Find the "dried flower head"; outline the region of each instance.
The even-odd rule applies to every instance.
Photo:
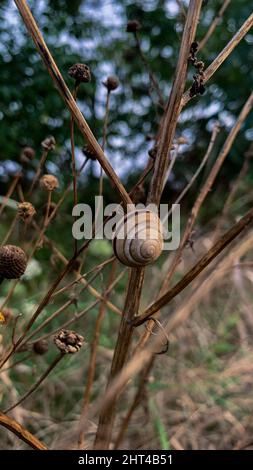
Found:
[[[41,355],[45,354],[48,350],[48,342],[45,340],[42,339],[37,341],[33,344],[33,351],[37,354]]]
[[[178,136],[177,143],[179,145],[184,145],[189,143],[188,139],[186,137],[182,136],[180,136],[179,138]]]
[[[48,136],[41,142],[41,146],[42,146],[44,150],[48,151],[56,149],[55,148],[56,142],[54,137],[52,136]]]
[[[8,308],[5,308],[0,311],[0,324],[4,324],[4,325],[8,324],[11,319],[13,315],[13,313],[12,309]]]
[[[22,151],[21,152],[20,157],[20,161],[23,163],[29,163],[35,156],[35,150],[31,147],[24,147]]]
[[[72,354],[78,352],[80,348],[81,348],[84,342],[84,338],[80,335],[73,331],[69,330],[62,329],[61,331],[54,336],[54,342],[57,347],[62,353],[67,354]]]
[[[83,146],[82,151],[86,158],[90,159],[91,160],[96,160],[96,155],[94,151],[90,146],[88,143],[87,145]]]
[[[70,67],[68,72],[71,77],[76,80],[77,83],[86,83],[91,81],[91,73],[89,68],[86,64],[78,63],[76,64],[75,64]]]
[[[117,77],[115,76],[109,76],[105,82],[103,82],[103,85],[106,87],[109,92],[117,89],[119,85],[119,81]]]
[[[26,221],[32,218],[36,213],[36,211],[32,204],[28,202],[23,202],[18,204],[18,214],[20,219],[24,221]]]
[[[44,175],[40,178],[40,187],[48,191],[53,191],[59,187],[59,183],[57,178],[53,175],[48,174]]]
[[[0,277],[6,279],[19,279],[24,273],[26,269],[27,265],[27,258],[25,252],[19,247],[12,245],[5,245],[0,248]]]
[[[128,21],[126,29],[127,32],[135,33],[141,29],[141,25],[139,21],[137,20],[131,20],[129,21]]]

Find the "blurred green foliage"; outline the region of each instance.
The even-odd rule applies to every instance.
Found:
[[[122,178],[131,185],[145,162],[148,150],[153,144],[146,140],[147,134],[155,134],[161,114],[155,91],[150,91],[149,76],[137,52],[134,36],[125,31],[127,19],[138,19],[142,25],[140,35],[142,48],[166,100],[169,95],[178,54],[183,26],[183,14],[174,0],[151,0],[137,1],[99,0],[91,1],[31,0],[29,4],[61,71],[69,86],[74,86],[67,72],[70,65],[79,61],[87,63],[92,71],[92,83],[79,88],[79,104],[96,136],[101,141],[106,91],[102,84],[109,73],[119,75],[121,86],[112,96],[107,153]],[[39,159],[41,141],[47,134],[53,134],[57,141],[57,148],[49,160],[48,168],[59,174],[64,182],[70,178],[70,166],[69,115],[53,85],[31,40],[27,35],[13,0],[2,0],[0,7],[0,61],[1,65],[0,84],[0,165],[1,193],[5,191],[9,172],[14,170],[9,161],[18,161],[21,147],[25,145],[34,145]],[[200,161],[208,144],[212,124],[218,118],[226,130],[230,127],[250,92],[253,80],[252,57],[253,34],[249,32],[210,81],[204,95],[193,100],[182,113],[177,132],[188,139],[189,145],[183,146],[173,179],[168,186],[164,196],[167,201],[172,191],[178,191],[188,180]],[[251,12],[251,6],[248,0],[232,1],[221,22],[198,57],[208,66],[236,32]],[[252,116],[249,116],[221,172],[220,178],[230,181],[239,170],[244,153],[253,137]],[[204,2],[197,34],[198,41],[204,36],[213,18],[218,13],[222,1]],[[97,191],[98,170],[93,162],[82,181],[83,198],[88,199]],[[105,193],[108,199],[115,199],[114,192],[106,185]],[[82,137],[76,132],[76,143],[80,148],[83,143]],[[194,71],[189,65],[188,84],[190,85]],[[223,132],[220,141],[220,146],[225,136]]]

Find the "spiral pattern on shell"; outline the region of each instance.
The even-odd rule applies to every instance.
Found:
[[[0,277],[7,279],[19,279],[24,273],[26,269],[27,265],[27,258],[25,252],[19,247],[12,245],[5,245],[0,248]]]
[[[144,209],[144,210],[133,211],[126,214],[117,225],[113,245],[115,256],[125,265],[131,267],[141,267],[153,263],[160,255],[163,249],[163,229],[162,224],[158,216],[153,212]]]

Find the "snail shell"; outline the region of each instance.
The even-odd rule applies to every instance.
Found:
[[[128,213],[118,222],[113,243],[114,252],[117,258],[125,265],[131,267],[139,267],[147,265],[155,261],[160,255],[163,249],[163,229],[162,224],[158,216],[153,212],[145,209],[132,211]]]

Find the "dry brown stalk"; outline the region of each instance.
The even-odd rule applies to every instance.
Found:
[[[148,202],[159,204],[160,198],[169,161],[169,153],[174,137],[177,123],[181,108],[181,102],[184,90],[186,80],[187,72],[188,59],[191,45],[194,40],[198,21],[201,8],[202,0],[191,0],[189,6],[184,29],[175,76],[167,107],[165,112],[157,154],[155,161],[154,172],[151,182],[149,194],[148,198]]]
[[[38,163],[38,166],[35,174],[32,181],[27,197],[29,198],[32,194],[35,186],[40,177],[42,171],[46,161],[49,151],[48,149],[43,149],[41,157]]]
[[[171,93],[163,124],[162,132],[154,167],[154,173],[151,181],[148,202],[152,202],[159,203],[162,191],[164,180],[168,166],[168,152],[172,143],[180,110],[180,105],[185,85],[189,53],[191,44],[194,39],[202,2],[202,0],[191,0],[188,11],[181,45],[176,74]],[[133,330],[130,323],[134,316],[138,312],[144,275],[144,268],[140,269],[131,269],[131,271],[123,313],[113,360],[108,383],[109,388],[112,381],[122,368],[126,360],[131,341]],[[110,443],[116,410],[116,400],[100,415],[98,429],[95,442],[95,449],[107,449]]]
[[[225,259],[221,261],[216,270],[213,276],[213,270],[205,281],[204,289],[202,283],[194,294],[190,294],[188,300],[183,300],[182,305],[168,321],[164,327],[166,332],[168,334],[186,320],[191,313],[195,310],[196,306],[224,275],[224,270],[228,268],[236,260],[245,254],[248,250],[252,248],[253,238],[252,230],[244,241],[239,243],[237,247]],[[163,340],[163,332],[161,331],[155,338],[150,345],[138,351],[128,362],[111,384],[111,387],[107,390],[103,399],[99,399],[97,404],[93,406],[93,415],[101,410],[105,413],[106,409],[110,408],[111,404],[122,391],[129,381],[133,379],[136,374],[145,367],[162,344]],[[253,209],[252,212],[251,210],[253,220]]]
[[[247,174],[249,169],[249,162],[253,155],[253,148],[252,151],[252,155],[250,152],[246,152],[244,162],[240,171],[237,177],[233,183],[232,184],[231,189],[225,201],[223,209],[218,221],[215,229],[214,234],[212,237],[214,241],[219,237],[221,230],[223,224],[227,217],[232,203],[239,188],[242,181]]]
[[[14,178],[1,204],[0,209],[0,216],[1,216],[3,212],[5,207],[6,207],[6,203],[7,203],[9,199],[12,195],[19,181],[22,176],[22,174],[21,173],[17,173],[14,177]]]
[[[215,16],[207,32],[199,44],[198,51],[199,51],[204,47],[216,28],[217,26],[221,21],[223,15],[229,5],[231,1],[232,0],[225,0],[220,9],[217,15],[218,16]]]
[[[95,325],[94,334],[91,344],[90,351],[90,357],[88,370],[85,390],[84,391],[83,403],[80,417],[79,426],[79,434],[78,443],[79,449],[83,447],[85,432],[84,425],[86,416],[90,401],[90,397],[94,380],[96,366],[97,352],[103,319],[104,319],[106,308],[106,301],[108,298],[110,291],[110,286],[113,281],[116,265],[116,260],[114,260],[111,269],[108,280],[108,284],[105,289],[103,299],[100,303],[100,306],[98,314]]]
[[[233,51],[234,49],[245,36],[253,25],[253,12],[246,20],[241,27],[225,47],[204,72],[204,79],[203,84],[207,83],[217,70]],[[192,98],[190,95],[190,88],[184,94],[182,98],[181,107],[182,109]]]
[[[124,418],[117,436],[116,436],[114,445],[114,449],[118,449],[120,445],[129,426],[130,421],[135,410],[140,405],[141,401],[150,372],[154,363],[155,355],[154,355],[143,370],[140,376],[138,387],[129,410]]]
[[[45,372],[35,384],[30,388],[28,392],[23,395],[17,402],[6,410],[5,413],[8,413],[13,410],[27,399],[40,385],[46,378],[49,374],[55,367],[60,361],[64,356],[65,355],[61,353],[56,356],[52,363]]]
[[[127,358],[129,348],[133,331],[132,322],[133,318],[139,307],[141,291],[144,278],[144,268],[131,268],[126,298],[120,324],[117,342],[115,348],[107,389],[110,388],[111,383],[115,377],[123,367]],[[110,443],[116,409],[115,406],[116,399],[105,411],[105,413],[101,413],[95,442],[95,449],[107,449]]]
[[[227,156],[242,125],[252,108],[253,104],[253,94],[252,92],[244,105],[239,115],[237,120],[228,135],[220,153],[217,158],[214,165],[205,182],[194,204],[178,249],[175,255],[169,270],[165,278],[160,291],[162,293],[168,286],[182,255],[183,250],[189,238],[198,215],[201,207],[211,188],[224,161]],[[212,151],[211,141],[210,143],[207,152]]]
[[[186,274],[180,281],[146,309],[142,315],[138,316],[135,322],[135,326],[141,325],[144,322],[155,313],[163,307],[175,297],[191,283],[221,252],[253,221],[253,209],[252,209],[244,216],[213,245],[206,253]]]
[[[218,123],[214,126],[213,130],[208,148],[199,166],[189,182],[185,187],[178,197],[174,203],[175,204],[179,204],[184,197],[192,186],[196,180],[202,170],[206,164],[212,152],[214,146],[216,142],[217,137],[220,131],[220,127]],[[173,209],[170,209],[168,213],[168,218],[171,214]]]
[[[66,84],[46,44],[31,12],[25,0],[14,0],[25,24],[27,29],[31,36],[40,54],[47,69],[55,84],[65,103],[69,109],[76,122],[77,125],[81,132],[87,140],[92,149],[95,153],[98,160],[110,180],[114,185],[120,195],[124,205],[131,204],[132,201],[118,177],[108,161],[102,149],[93,134]]]
[[[31,447],[36,450],[48,450],[48,448],[39,440],[25,428],[18,423],[18,422],[4,414],[5,413],[0,412],[0,425],[4,427],[13,433],[21,440],[26,443]]]

